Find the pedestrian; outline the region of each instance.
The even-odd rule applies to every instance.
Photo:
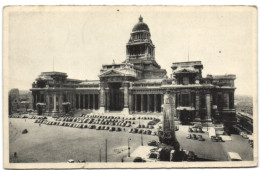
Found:
[[[14,157],[16,158],[17,157],[17,153],[15,151],[14,153]]]
[[[124,159],[122,157],[121,162],[124,162]]]

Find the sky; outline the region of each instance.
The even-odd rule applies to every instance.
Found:
[[[256,10],[252,7],[169,7],[162,6],[158,7],[124,7],[120,6],[116,7],[82,7],[76,6],[72,8],[64,7],[52,7],[54,8],[41,7],[19,8],[15,10],[9,10],[8,14],[8,18],[4,21],[7,26],[7,40],[5,44],[7,48],[5,48],[8,59],[8,79],[8,89],[17,88],[24,90],[29,90],[32,83],[41,72],[50,71],[55,71],[66,72],[69,78],[88,80],[98,79],[98,74],[103,64],[109,64],[113,62],[119,63],[125,60],[126,56],[126,44],[129,40],[132,29],[137,22],[141,14],[144,22],[149,26],[152,40],[155,47],[155,59],[162,68],[166,69],[169,76],[172,72],[170,67],[173,62],[192,61],[201,61],[204,66],[203,72],[203,76],[210,74],[216,75],[229,74],[236,74],[237,78],[235,81],[236,90],[236,94],[252,95],[255,84],[256,71],[252,68],[256,68]]]

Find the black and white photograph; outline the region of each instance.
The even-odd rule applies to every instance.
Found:
[[[176,168],[199,167],[251,167],[257,165],[257,17],[257,8],[252,6],[53,6],[9,6],[4,8],[3,29],[3,63],[4,167],[16,169],[39,168]]]

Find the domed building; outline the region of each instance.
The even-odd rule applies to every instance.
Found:
[[[203,66],[201,61],[193,61],[172,63],[172,73],[170,78],[167,77],[167,72],[156,62],[155,53],[155,47],[151,39],[151,35],[149,27],[144,21],[141,15],[138,22],[133,28],[129,40],[126,45],[126,57],[125,62],[103,65],[100,71],[99,80],[77,80],[68,78],[67,73],[55,72],[42,72],[40,76],[34,82],[31,90],[33,95],[33,105],[35,110],[39,106],[43,106],[44,114],[50,115],[57,114],[64,114],[67,112],[73,112],[81,110],[103,113],[108,113],[119,112],[123,114],[161,114],[163,110],[162,108],[164,101],[164,94],[171,98],[174,117],[184,124],[192,122],[232,122],[236,121],[234,103],[234,92],[236,88],[234,85],[235,75],[216,75],[218,76],[209,75],[202,77]]]

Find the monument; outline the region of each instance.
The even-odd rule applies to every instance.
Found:
[[[176,138],[175,131],[174,115],[176,114],[175,102],[176,98],[176,94],[173,93],[169,91],[167,91],[164,95],[163,114],[163,124],[162,128],[158,130],[158,135],[162,150],[160,154],[160,159],[166,161],[170,160],[169,159],[173,161],[173,159],[174,155],[178,155],[178,154],[180,151],[180,146]]]

